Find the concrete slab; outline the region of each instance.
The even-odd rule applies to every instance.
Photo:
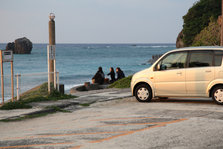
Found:
[[[7,119],[8,119],[21,116],[40,111],[45,110],[46,107],[54,106],[63,107],[67,107],[71,106],[73,107],[69,109],[75,110],[75,108],[79,109],[80,108],[75,105],[79,104],[100,102],[112,100],[120,98],[123,98],[131,96],[130,89],[104,89],[100,90],[95,90],[93,91],[79,92],[72,95],[79,96],[78,98],[77,98],[66,100],[53,101],[39,102],[31,103],[30,105],[34,106],[33,107],[32,109],[28,109],[10,110],[0,110],[0,120]]]
[[[98,102],[86,108],[75,110],[71,113],[58,113],[44,117],[18,122],[4,123],[0,122],[0,148],[63,148],[67,149],[71,148],[78,149],[87,149],[110,148],[121,149],[125,148],[132,149],[141,149],[156,148],[160,149],[185,148],[202,148],[206,149],[211,148],[222,148],[223,146],[222,138],[223,118],[223,110],[222,106],[216,105],[213,101],[205,99],[193,100],[180,99],[154,100],[149,103],[139,103],[134,97],[117,100],[113,100],[105,102]]]

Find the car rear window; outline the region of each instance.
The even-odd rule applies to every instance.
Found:
[[[213,52],[211,51],[194,51],[192,52],[191,53],[189,63],[189,67],[207,67],[212,66],[213,62]]]
[[[221,66],[222,65],[222,61],[223,51],[214,51],[215,59],[215,64],[213,65],[217,66]]]

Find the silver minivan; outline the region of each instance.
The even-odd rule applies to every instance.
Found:
[[[146,102],[151,101],[152,98],[157,97],[208,97],[212,97],[214,101],[218,104],[223,104],[223,66],[222,62],[223,52],[223,47],[192,47],[188,48],[183,48],[170,51],[165,54],[161,57],[149,68],[139,72],[133,75],[131,83],[131,89],[132,93],[138,101],[142,102]]]

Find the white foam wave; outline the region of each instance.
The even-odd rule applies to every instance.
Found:
[[[139,45],[141,46],[135,46],[138,48],[163,48],[172,47],[176,47],[173,45],[151,45],[145,46]]]
[[[153,48],[162,48],[171,47],[175,47],[173,46],[150,46]]]
[[[83,85],[84,84],[68,84],[70,85],[65,84],[65,91],[68,90],[72,89],[71,88]]]

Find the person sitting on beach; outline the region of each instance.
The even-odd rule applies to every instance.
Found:
[[[109,75],[110,75],[111,78],[110,83],[113,83],[115,80],[115,73],[113,67],[110,68],[110,73],[106,74]]]
[[[103,84],[104,82],[105,76],[103,71],[101,66],[100,68],[99,66],[98,70],[92,79],[92,83],[95,84],[93,83]]]
[[[116,69],[117,76],[117,80],[124,78],[125,78],[125,75],[123,71],[118,67]]]

